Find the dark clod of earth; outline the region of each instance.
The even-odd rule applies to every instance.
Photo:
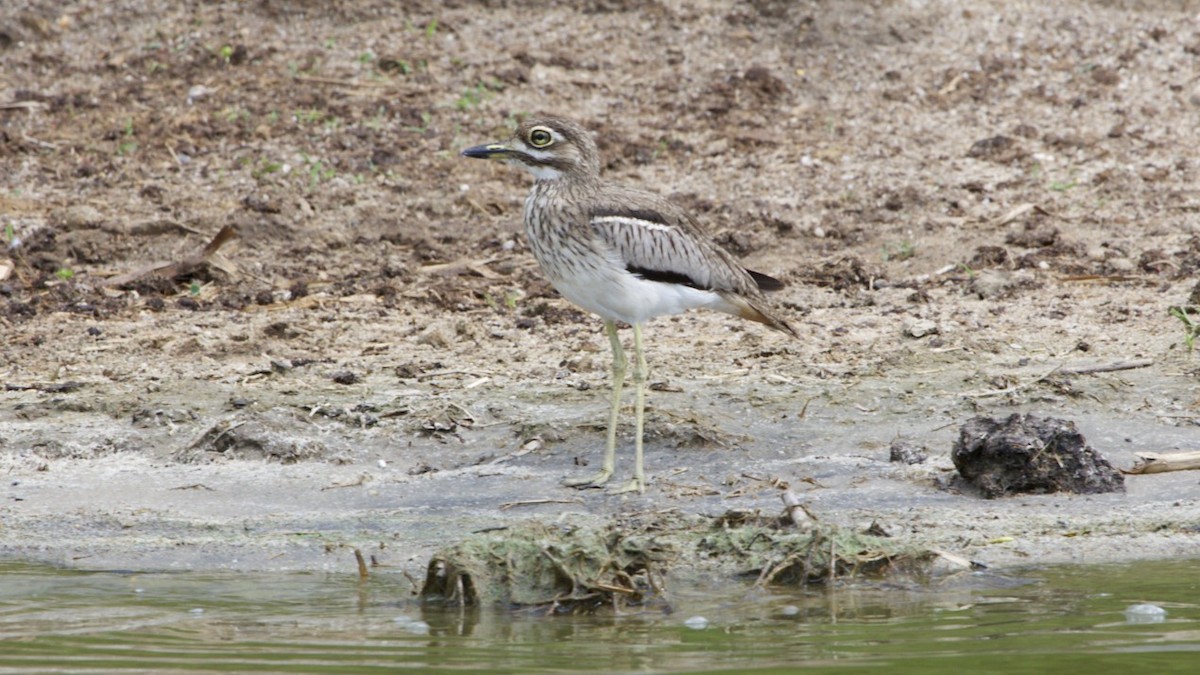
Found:
[[[891,443],[889,460],[894,463],[903,463],[911,465],[925,462],[928,457],[928,453],[925,447],[906,441],[897,439]]]
[[[351,385],[360,382],[360,377],[356,374],[350,371],[343,370],[333,373],[331,379],[336,383],[346,385]]]
[[[991,499],[1011,494],[1065,492],[1091,494],[1124,490],[1124,477],[1107,460],[1087,444],[1072,421],[1054,418],[1044,418],[1029,414],[1014,414],[1002,421],[982,416],[974,418],[964,424],[952,451],[952,461],[962,477],[980,490],[984,497]]]

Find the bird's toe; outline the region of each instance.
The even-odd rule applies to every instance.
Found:
[[[567,487],[584,488],[597,488],[606,484],[611,476],[611,472],[606,472],[602,471],[597,474],[586,476],[567,478],[562,481],[562,485]]]

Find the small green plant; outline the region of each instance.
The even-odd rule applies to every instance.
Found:
[[[501,91],[504,84],[494,81],[480,82],[473,86],[466,89],[455,102],[455,106],[460,110],[467,110],[481,103],[489,97],[493,91]]]
[[[419,114],[422,122],[420,127],[410,126],[405,127],[406,131],[422,134],[427,130],[432,119],[431,114],[427,111],[424,111]]]
[[[438,23],[436,19],[431,19],[426,25],[424,31],[426,38],[432,38],[436,35],[438,28]]]
[[[336,176],[336,170],[334,167],[325,165],[320,159],[310,157],[303,154],[301,156],[304,163],[307,167],[307,174],[309,178],[309,190],[313,189],[320,183],[328,180]]]
[[[320,122],[326,117],[320,110],[312,109],[296,110],[293,115],[297,121],[308,124],[315,124]]]
[[[957,267],[963,272],[967,274],[968,278],[972,279],[976,276],[976,272],[970,267],[964,263],[958,263]]]
[[[14,224],[11,222],[5,224],[4,231],[4,240],[6,244],[11,244],[16,237]]]
[[[361,64],[365,65],[369,63],[375,59],[375,55],[371,51],[367,51],[362,53],[357,57],[357,61]]]
[[[656,144],[654,149],[652,152],[652,159],[657,160],[661,157],[666,155],[669,153],[670,145],[670,141],[665,136],[660,138]]]
[[[271,161],[264,158],[258,160],[257,164],[251,172],[252,177],[256,180],[278,172],[283,168],[280,162]]]
[[[377,131],[381,130],[385,126],[386,120],[386,111],[381,105],[375,114],[364,122],[364,125],[368,128]]]
[[[885,244],[883,248],[882,257],[884,261],[901,261],[911,259],[915,254],[915,248],[912,242],[906,240],[896,244]]]
[[[506,311],[515,311],[519,302],[524,296],[523,291],[510,289],[505,292],[502,300],[498,301],[497,297],[489,292],[485,293],[483,300],[489,307],[495,310],[500,310],[502,306]]]
[[[68,281],[73,278],[75,274],[73,270],[69,268],[64,267],[57,270],[55,274],[56,277],[63,281]]]
[[[118,144],[117,150],[117,154],[122,156],[132,154],[138,147],[138,143],[132,139],[135,134],[133,122],[131,118],[125,118],[119,135],[125,139]]]
[[[310,181],[310,187],[315,187],[319,182],[326,181],[336,176],[336,169],[332,167],[327,167],[322,162],[318,161],[310,165],[309,171]]]
[[[223,117],[229,122],[235,122],[240,119],[243,120],[247,120],[251,117],[248,111],[234,107],[223,110],[220,114]]]
[[[190,296],[195,297],[200,295],[201,289],[201,284],[197,281],[194,280],[190,282],[188,290]]]
[[[1076,186],[1074,179],[1069,181],[1054,181],[1050,183],[1049,188],[1054,191],[1064,192]]]
[[[226,44],[221,47],[218,51],[219,57],[227,64],[231,63],[231,59],[235,49],[230,45]]]
[[[469,88],[462,93],[455,103],[456,108],[460,110],[467,110],[477,105],[483,101],[486,91],[481,85],[476,85],[475,87]]]
[[[1196,339],[1200,336],[1200,308],[1185,306],[1172,306],[1168,308],[1169,315],[1178,319],[1183,323],[1185,330],[1184,342],[1189,352],[1193,351]]]

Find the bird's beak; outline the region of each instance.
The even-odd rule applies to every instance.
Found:
[[[512,149],[509,145],[502,143],[492,143],[468,148],[462,151],[461,155],[466,157],[484,159],[502,159],[513,153]]]

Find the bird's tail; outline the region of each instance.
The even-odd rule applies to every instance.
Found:
[[[763,306],[761,302],[743,297],[739,295],[721,293],[723,299],[730,305],[731,313],[746,319],[764,324],[771,328],[790,335],[796,338],[800,337],[797,331],[782,318],[769,309]]]

